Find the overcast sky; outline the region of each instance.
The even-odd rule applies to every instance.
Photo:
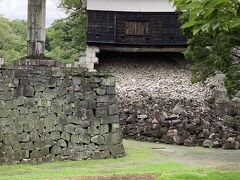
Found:
[[[27,1],[29,0],[0,0],[0,15],[2,15],[10,19],[22,19],[26,20],[27,18]],[[59,0],[47,0],[47,23],[46,21],[47,26],[51,26],[50,25],[54,20],[59,19],[65,17],[65,15],[63,11],[57,8],[57,5]]]

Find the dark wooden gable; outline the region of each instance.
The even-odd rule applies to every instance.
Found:
[[[118,45],[132,45],[167,46],[177,46],[186,45],[186,38],[184,37],[178,21],[178,16],[173,12],[152,12],[154,13],[146,12],[122,12],[100,11],[96,11],[88,10],[88,22],[87,39],[87,43],[101,43],[99,44],[112,43]]]

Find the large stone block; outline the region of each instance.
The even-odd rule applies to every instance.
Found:
[[[74,134],[72,135],[71,136],[71,142],[76,143],[80,143],[81,139],[81,136],[79,135]]]
[[[37,105],[39,107],[48,107],[48,101],[46,99],[42,98],[40,98],[39,100],[38,98]]]
[[[96,144],[101,145],[105,143],[105,141],[103,140],[105,140],[103,136],[99,135],[98,135],[96,136],[95,136],[91,138],[91,142],[95,143]]]
[[[101,118],[101,124],[107,124],[118,123],[119,121],[119,115],[113,115],[109,116],[105,116]]]
[[[110,95],[116,95],[116,91],[115,86],[111,87],[107,87],[107,94]]]
[[[23,133],[24,127],[23,129],[23,124],[21,124],[17,122],[12,126],[14,132],[15,132],[19,134]]]
[[[22,149],[22,147],[20,143],[18,142],[16,142],[13,144],[12,145],[13,150],[18,151]],[[0,149],[1,149],[1,148],[0,147]]]
[[[61,105],[54,103],[52,103],[51,106],[51,112],[59,114],[63,111],[63,107]]]
[[[83,127],[79,125],[80,126],[76,126],[75,130],[75,134],[83,134],[87,133],[87,130],[83,128]]]
[[[40,82],[41,83],[38,83],[34,84],[34,88],[36,92],[42,92],[46,89],[45,88],[44,84]]]
[[[118,145],[111,146],[110,149],[111,155],[115,157],[124,155],[125,153],[125,152],[124,148],[122,144],[118,144]]]
[[[30,135],[27,133],[24,133],[17,135],[17,138],[18,142],[29,142],[30,140]]]
[[[18,152],[14,153],[14,160],[19,161],[23,159],[28,159],[29,157],[29,150],[19,150],[21,151],[16,151]]]
[[[109,125],[107,124],[103,124],[105,125],[101,125],[99,128],[100,133],[101,135],[105,134],[109,132]]]
[[[67,141],[70,141],[71,135],[68,133],[64,132],[61,134],[61,138]]]
[[[33,143],[33,145],[34,149],[39,150],[41,150],[44,146],[44,142],[40,141],[37,141]]]
[[[51,154],[48,154],[50,155],[45,155],[47,156],[43,157],[43,162],[53,162],[55,159],[55,155]]]
[[[29,109],[24,107],[20,107],[19,109],[20,111],[20,115],[27,115],[29,111]]]
[[[3,156],[8,158],[11,157],[14,152],[14,151],[11,145],[5,144],[4,146],[3,144],[2,150],[1,148],[2,154]]]
[[[37,100],[34,98],[28,98],[25,100],[24,107],[26,107],[30,109],[34,108],[36,105]]]
[[[99,127],[94,126],[90,126],[89,128],[88,126],[88,133],[91,137],[92,136],[96,135],[100,133]]]
[[[121,133],[108,133],[110,134],[105,134],[104,136],[106,144],[111,145],[116,144],[120,144],[122,142],[122,138],[120,134]]]
[[[33,87],[29,85],[30,86],[24,86],[22,91],[22,95],[26,97],[33,97],[35,92],[34,88]]]
[[[114,77],[110,77],[102,79],[102,83],[100,84],[107,86],[115,86],[116,82],[116,78]]]
[[[48,77],[47,84],[46,83],[47,87],[51,88],[55,88],[57,86],[57,82],[55,78],[50,77],[49,79]]]
[[[6,109],[4,108],[5,106],[5,101],[1,100],[0,101],[0,109]]]
[[[75,134],[75,130],[76,126],[72,124],[68,124],[67,126],[66,124],[64,131],[67,133],[71,134]]]
[[[62,151],[62,155],[65,156],[70,156],[71,155],[73,151],[69,148],[63,148]]]
[[[9,115],[11,111],[12,110],[0,109],[0,118],[7,118]]]
[[[40,117],[39,117],[38,113],[32,113],[30,114],[29,114],[25,117],[27,117],[27,120],[30,124],[32,122],[39,121]]]
[[[50,140],[50,133],[48,132],[43,132],[41,135],[41,139],[40,137],[41,141],[43,141],[44,142]]]
[[[97,98],[97,102],[100,103],[112,103],[116,102],[116,96],[114,95],[106,95],[104,96],[98,96]]]
[[[65,140],[61,139],[60,138],[57,142],[57,145],[61,147],[67,147],[67,144]]]
[[[50,88],[46,89],[44,92],[44,95],[43,95],[46,99],[51,100],[57,97],[58,94],[57,93],[54,89],[48,89]]]
[[[47,147],[43,147],[40,152],[41,157],[49,155],[49,148]]]
[[[67,104],[68,105],[64,105],[63,108],[63,114],[66,116],[74,114],[73,113],[73,107],[71,105]]]
[[[80,142],[85,144],[89,144],[91,140],[90,136],[88,136],[90,135],[86,133],[82,135],[79,136],[81,137]]]
[[[117,115],[118,114],[117,105],[115,104],[108,106],[108,114],[111,115]]]
[[[1,83],[0,86],[0,92],[5,92],[10,90],[10,89],[7,84],[5,84]]]
[[[31,152],[30,155],[30,159],[37,159],[41,157],[41,154],[39,150],[35,150]]]
[[[96,109],[97,107],[97,101],[95,100],[88,100],[86,101],[87,103],[87,109]]]
[[[8,119],[9,118],[0,118],[0,127],[3,127],[7,125]]]
[[[114,123],[110,126],[112,127],[111,130],[112,128],[111,132],[116,132],[120,133],[120,124],[118,123]]]
[[[104,150],[106,151],[101,151],[101,158],[103,159],[110,158],[111,157],[110,152],[109,150]]]
[[[17,77],[18,79],[18,77],[22,78],[23,77],[28,77],[29,73],[29,71],[24,69],[18,69],[20,70],[15,70],[15,75],[14,73],[15,77]]]
[[[12,110],[17,108],[17,106],[14,101],[15,100],[11,100],[9,101],[5,101],[5,109]]]
[[[50,139],[55,140],[59,140],[60,138],[60,132],[58,131],[53,131],[55,132],[51,132],[50,135]]]
[[[81,85],[82,83],[82,78],[77,76],[73,76],[72,79],[74,85]]]
[[[57,144],[57,142],[49,139],[50,140],[47,140],[43,142],[45,148],[46,147],[51,148],[53,146]]]
[[[106,96],[98,96],[97,98],[97,102],[100,103],[109,103],[110,101],[109,100],[109,96],[105,95]]]
[[[25,101],[27,98],[23,96],[21,96],[17,97],[14,101],[16,105],[17,103],[17,106],[21,106],[24,105]]]
[[[52,113],[53,114],[51,114],[47,116],[46,117],[44,123],[45,127],[50,127],[54,125],[57,125],[57,120],[58,120],[56,115]]]
[[[29,142],[25,143],[20,143],[23,150],[33,150],[34,148],[33,142]]]
[[[32,130],[30,133],[30,137],[31,141],[37,142],[35,141],[40,141],[40,133],[36,130]]]
[[[3,134],[3,143],[6,145],[10,145],[15,143],[18,139],[17,140],[18,136],[16,134],[10,133],[12,134]]]
[[[98,107],[96,110],[96,117],[100,117],[107,116],[108,115],[108,111],[107,107]]]
[[[92,90],[91,91],[85,92],[84,97],[85,95],[85,100],[89,101],[90,100],[95,100],[97,97],[96,92]]]
[[[83,113],[83,119],[86,120],[92,120],[94,118],[93,111],[94,110],[87,109],[89,110],[84,110]]]
[[[61,150],[62,151],[60,147],[58,145],[54,145],[51,149],[51,153],[55,155],[61,154]]]

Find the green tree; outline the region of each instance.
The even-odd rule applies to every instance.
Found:
[[[206,80],[213,72],[220,70],[226,74],[226,85],[230,95],[234,94],[240,90],[240,61],[237,54],[233,53],[233,49],[240,46],[240,0],[172,0],[176,7],[180,15],[180,21],[183,23],[182,28],[188,39],[189,46],[185,54],[187,59],[191,60],[193,62],[192,71],[192,81],[194,82]]]
[[[15,60],[19,59],[24,56],[26,55],[27,48],[26,45],[26,38],[27,34],[26,27],[26,21],[20,20],[15,20],[11,21],[3,17],[0,17],[0,57],[2,57],[5,59],[5,63],[8,64],[12,63]]]
[[[60,3],[60,7],[64,8],[68,14],[68,18],[55,21],[51,27],[47,31],[47,37],[46,42],[47,56],[60,60],[63,62],[67,63],[76,61],[79,57],[85,50],[85,42],[86,16],[84,8],[82,6],[81,1],[77,0],[62,0]]]

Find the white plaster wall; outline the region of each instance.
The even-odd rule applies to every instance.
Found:
[[[118,11],[137,12],[173,12],[176,10],[175,9],[171,3],[170,4],[169,0],[88,0],[87,3],[87,9],[90,10],[112,11]]]

